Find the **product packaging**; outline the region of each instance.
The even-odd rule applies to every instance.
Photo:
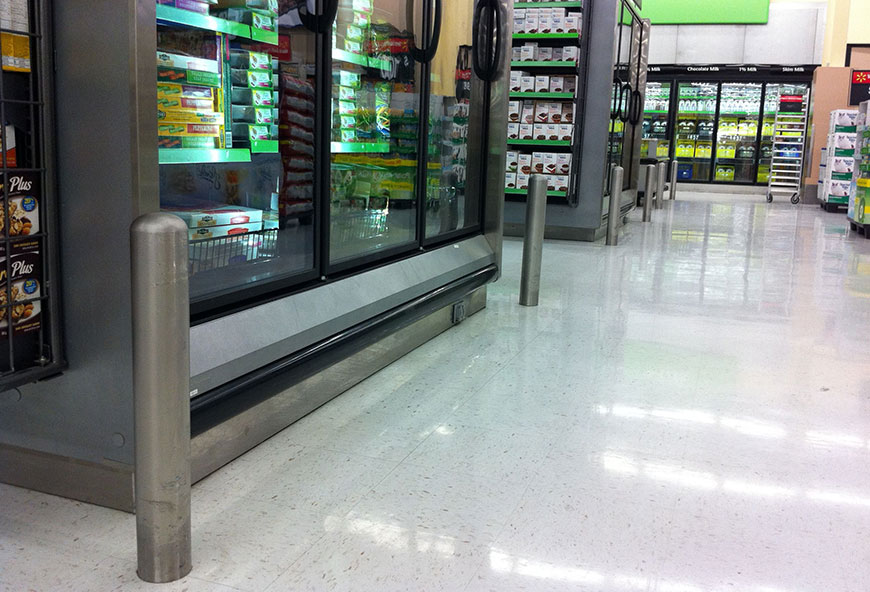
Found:
[[[193,241],[242,235],[252,232],[256,232],[262,230],[262,221],[256,223],[240,224],[234,225],[193,228],[189,228],[189,240]]]
[[[38,174],[30,172],[24,173],[13,172],[9,171],[7,175],[9,185],[7,209],[4,217],[0,211],[0,236],[19,237],[37,234],[40,230],[40,200],[41,194]]]
[[[565,33],[579,33],[580,23],[580,17],[575,15],[567,15],[564,20]]]
[[[520,118],[521,102],[513,100],[508,102],[508,120],[511,122],[519,122]]]
[[[42,295],[42,267],[41,244],[39,239],[34,238],[10,243],[7,251],[7,244],[0,244],[0,308],[0,329],[0,369],[9,370],[9,336],[11,331],[15,365],[19,368],[34,365],[40,356],[39,345],[39,331],[41,327],[41,303],[39,299]],[[7,269],[11,270],[11,274],[7,277]],[[11,292],[11,301],[7,292]]]
[[[561,123],[573,123],[574,105],[573,103],[561,103]]]
[[[517,171],[522,174],[529,175],[532,173],[532,154],[526,153],[518,153],[517,158]]]
[[[512,122],[507,123],[507,135],[508,139],[521,139],[520,132],[520,124]]]
[[[544,152],[532,152],[531,163],[532,174],[540,174],[544,173]]]
[[[559,124],[558,128],[559,130],[559,139],[563,141],[572,141],[573,137],[573,124]]]
[[[536,140],[547,140],[547,130],[546,128],[547,124],[534,123],[533,138]]]
[[[536,58],[537,61],[552,61],[553,52],[553,48],[545,47],[537,47]]]
[[[549,121],[549,103],[542,101],[537,101],[535,104],[535,115],[534,119],[535,123],[545,123]]]
[[[520,92],[535,92],[535,83],[536,77],[532,76],[521,76],[521,85]]]
[[[534,112],[535,108],[535,103],[532,101],[523,101],[522,109],[520,121],[524,123],[534,124],[535,114]]]
[[[555,153],[543,153],[542,157],[543,165],[543,172],[548,175],[552,174],[556,174],[558,171],[558,163],[557,165],[558,155]]]
[[[561,123],[562,119],[562,104],[557,102],[553,102],[548,104],[548,114],[547,121],[551,123]]]
[[[508,172],[517,172],[518,168],[518,151],[506,151],[506,167]]]
[[[545,131],[546,139],[552,141],[559,140],[559,124],[547,123],[549,124],[545,124]]]
[[[520,61],[534,61],[536,58],[536,54],[537,46],[532,44],[520,47]]]
[[[557,173],[564,175],[569,175],[571,168],[571,155],[569,154],[561,153],[557,155]]]
[[[551,76],[549,82],[549,92],[565,92],[565,77],[561,76]]]
[[[549,92],[549,81],[550,77],[545,75],[535,76],[534,88],[534,92]]]
[[[521,86],[522,74],[520,71],[511,70],[509,77],[509,86],[510,92],[520,92],[522,88]]]
[[[531,124],[521,123],[519,126],[519,139],[526,140],[531,140],[535,139],[535,125]]]
[[[579,48],[575,46],[566,46],[562,48],[562,61],[577,61],[579,53]]]
[[[517,173],[517,178],[516,185],[518,189],[528,189],[530,175],[521,173]]]
[[[505,188],[512,189],[516,188],[516,182],[517,174],[513,172],[505,172]]]
[[[538,18],[538,32],[544,34],[548,34],[553,32],[552,25],[552,18],[549,16],[542,16]]]

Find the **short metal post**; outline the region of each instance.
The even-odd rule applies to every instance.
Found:
[[[621,202],[624,171],[623,167],[618,166],[613,169],[610,192],[606,241],[606,245],[615,247],[618,243],[618,226],[621,210]]]
[[[678,161],[674,160],[671,161],[670,178],[670,194],[669,198],[672,202],[676,200],[676,193],[678,174]]]
[[[539,301],[540,281],[542,261],[543,242],[545,229],[547,193],[548,185],[546,175],[535,174],[531,176],[529,183],[525,224],[525,238],[523,247],[522,266],[519,303],[524,306],[537,306]]]
[[[665,186],[667,178],[667,171],[668,163],[662,161],[657,164],[657,180],[656,203],[657,209],[663,209],[663,202],[665,198]]]
[[[651,212],[656,184],[656,165],[650,164],[646,166],[646,177],[644,193],[643,214],[643,222],[649,222],[651,219]]]
[[[188,261],[188,230],[181,218],[165,213],[154,213],[140,216],[131,227],[134,418],[135,450],[135,494],[138,576],[147,582],[164,583],[180,579],[191,571],[190,472],[189,325]]]

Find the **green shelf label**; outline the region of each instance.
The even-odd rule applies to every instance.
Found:
[[[278,140],[251,140],[251,153],[278,153],[279,149],[279,144]]]
[[[511,98],[544,98],[567,99],[574,99],[574,94],[570,92],[555,93],[545,92],[514,92],[509,94]]]
[[[156,15],[158,20],[180,24],[211,31],[229,34],[247,38],[251,38],[251,28],[243,24],[193,12],[167,5],[160,4],[156,5]]]
[[[386,153],[390,151],[390,147],[389,143],[381,142],[331,142],[331,153],[335,154],[342,153]]]
[[[569,1],[561,2],[555,1],[557,2],[516,2],[514,7],[522,9],[525,8],[553,7],[576,8],[582,7],[582,1]]]
[[[512,195],[527,195],[528,191],[527,189],[505,188],[505,193]],[[547,197],[566,197],[567,192],[557,191],[547,190]]]
[[[513,39],[579,39],[579,34],[577,33],[513,33]]]
[[[517,145],[558,146],[571,147],[571,141],[557,140],[539,140],[517,139],[508,139],[507,143]]]
[[[277,46],[278,44],[278,33],[274,31],[268,31],[252,27],[251,28],[250,38],[255,41]]]
[[[250,162],[251,158],[250,151],[246,149],[158,149],[158,159],[160,164],[181,164],[204,163],[233,162]]]
[[[564,68],[575,68],[578,64],[573,61],[512,61],[510,66],[521,67],[541,67]]]

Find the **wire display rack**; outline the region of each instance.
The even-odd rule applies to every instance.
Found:
[[[10,11],[4,11],[0,25],[3,42],[2,72],[0,76],[0,390],[16,387],[58,372],[64,365],[61,343],[57,273],[54,184],[53,175],[52,98],[50,56],[49,3],[45,0],[10,0]]]
[[[194,240],[189,243],[189,259],[190,275],[211,270],[252,263],[277,257],[278,228],[274,228],[244,234],[210,238],[199,240]]]

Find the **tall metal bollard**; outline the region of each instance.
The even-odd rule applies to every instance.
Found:
[[[613,169],[611,182],[607,229],[606,241],[606,245],[615,247],[618,243],[618,225],[620,217],[622,191],[623,185],[624,171],[623,167],[618,166]]]
[[[656,165],[650,164],[646,166],[646,175],[643,211],[643,222],[649,222],[651,219],[651,212],[656,184]]]
[[[678,161],[676,160],[671,161],[670,180],[670,194],[669,198],[672,202],[676,200],[676,193],[678,174]]]
[[[657,180],[656,203],[657,209],[662,209],[665,196],[665,185],[667,178],[667,169],[668,165],[667,162],[659,162],[657,165]]]
[[[181,219],[170,214],[154,213],[140,216],[131,227],[134,413],[135,451],[135,492],[138,574],[141,579],[153,583],[164,583],[180,579],[191,571],[190,468],[189,329],[188,257],[188,229]]]
[[[530,177],[525,224],[525,236],[523,248],[522,265],[519,304],[525,306],[537,306],[539,301],[540,281],[542,258],[543,242],[545,230],[547,191],[548,186],[546,175],[535,174]]]

